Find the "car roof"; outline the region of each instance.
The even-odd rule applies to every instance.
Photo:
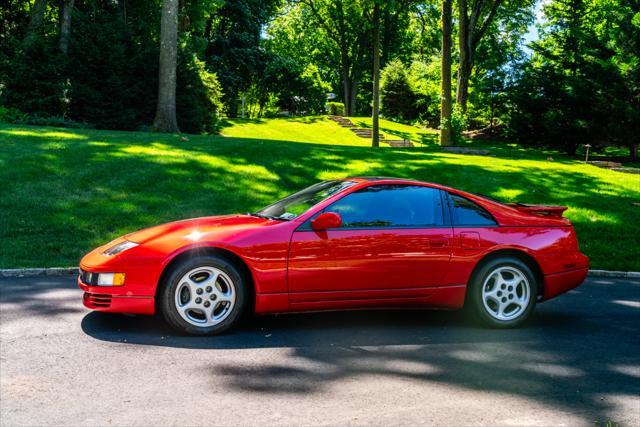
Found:
[[[457,195],[467,198],[488,210],[501,225],[531,225],[533,219],[537,224],[544,223],[552,226],[563,225],[567,225],[567,220],[564,218],[559,219],[551,218],[543,218],[520,211],[513,206],[508,205],[482,195],[471,193],[451,187],[436,183],[426,182],[413,179],[392,177],[370,176],[352,176],[342,180],[359,183],[358,187],[369,186],[364,183],[383,182],[386,184],[391,184],[396,183],[409,185],[413,183],[435,188]]]
[[[351,176],[344,179],[346,180],[350,180],[354,179],[361,180],[369,181],[386,180],[407,180],[404,178],[393,177],[373,176]]]
[[[406,184],[411,183],[426,184],[426,185],[442,189],[448,189],[448,187],[435,183],[421,181],[409,178],[390,177],[376,176],[353,176],[342,179],[346,181],[363,182],[371,182],[384,181],[388,183],[397,183]]]

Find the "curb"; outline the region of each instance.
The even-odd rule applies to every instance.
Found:
[[[0,269],[0,277],[28,277],[51,276],[55,276],[74,275],[78,273],[78,267],[58,267],[56,268],[34,268],[12,269]],[[634,272],[598,270],[589,270],[588,276],[593,277],[626,278],[640,279],[640,272]]]
[[[588,276],[593,277],[599,277],[622,278],[640,278],[640,272],[635,272],[631,271],[627,272],[621,271],[594,270],[589,270]]]
[[[56,276],[73,275],[78,274],[78,267],[57,267],[55,268],[33,268],[11,269],[0,269],[0,277],[28,277],[51,276]]]

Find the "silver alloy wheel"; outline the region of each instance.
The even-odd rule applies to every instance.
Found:
[[[217,325],[226,319],[232,311],[236,301],[236,292],[235,285],[228,275],[218,268],[206,266],[193,269],[184,275],[179,282],[175,292],[175,303],[178,312],[183,319],[192,325],[200,327],[207,327]]]
[[[484,307],[489,315],[498,320],[505,321],[513,320],[517,318],[525,312],[529,303],[531,296],[530,284],[525,274],[517,268],[509,266],[495,268],[487,277],[483,283],[482,290],[482,300]]]

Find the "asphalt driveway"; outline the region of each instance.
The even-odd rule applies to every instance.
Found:
[[[0,425],[345,425],[590,425],[616,422],[622,425],[640,425],[640,284],[639,280],[589,279],[585,285],[555,300],[539,305],[532,321],[525,328],[504,331],[483,329],[468,324],[460,313],[431,311],[369,311],[345,313],[321,313],[254,318],[237,331],[221,337],[194,338],[177,335],[159,319],[91,313],[81,305],[81,294],[73,277],[45,278],[0,279]]]

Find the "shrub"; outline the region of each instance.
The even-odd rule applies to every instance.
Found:
[[[412,62],[408,72],[409,82],[416,98],[415,105],[419,120],[431,127],[438,127],[440,123],[440,82],[441,78],[440,65],[440,58],[434,56],[429,62],[417,61]]]
[[[28,115],[15,108],[10,107],[6,107],[0,106],[0,122],[17,123],[21,122],[26,119]]]
[[[181,131],[189,133],[212,133],[217,131],[219,112],[222,108],[222,90],[216,74],[207,70],[204,62],[200,60],[193,54],[186,53],[180,55],[177,73],[178,77],[176,100],[177,120]]]
[[[276,96],[276,105],[281,110],[285,110],[292,114],[298,115],[305,114],[319,114],[324,112],[326,94],[330,89],[330,85],[322,79],[319,69],[314,65],[303,66],[293,59],[274,55],[269,60],[257,88],[259,101],[263,108],[271,101],[269,97]]]
[[[53,115],[63,116],[65,107],[64,100],[65,84],[63,74],[65,63],[59,52],[55,43],[43,36],[37,35],[15,45],[14,57],[3,65],[3,78],[0,102],[5,106],[17,109],[25,113],[44,116]]]
[[[344,114],[345,109],[344,107],[344,103],[338,102],[327,102],[326,105],[326,109],[328,114],[330,115],[343,116]]]
[[[462,136],[462,132],[467,128],[468,124],[468,118],[462,111],[460,107],[457,104],[453,107],[451,120],[452,132],[452,137],[455,144],[459,144],[463,142]]]
[[[129,31],[122,15],[118,10],[109,8],[105,13],[95,14],[90,10],[78,10],[74,14],[69,55],[68,73],[70,82],[68,116],[73,120],[90,123],[99,128],[132,130],[138,128],[140,124],[152,122],[157,94],[157,79],[158,49],[143,39],[135,39],[133,34]]]
[[[381,72],[380,95],[381,105],[381,109],[385,117],[394,118],[405,121],[412,120],[417,118],[416,103],[416,97],[410,84],[406,68],[400,60],[394,58]]]

